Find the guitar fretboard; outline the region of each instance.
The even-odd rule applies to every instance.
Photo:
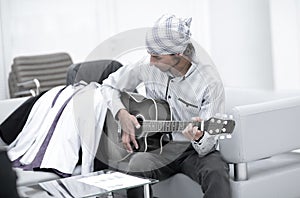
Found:
[[[189,123],[191,123],[192,122],[182,121],[144,121],[142,125],[144,133],[145,132],[169,132],[180,131],[184,130]],[[201,124],[202,123],[197,122],[193,122],[193,125],[198,125],[199,128]]]

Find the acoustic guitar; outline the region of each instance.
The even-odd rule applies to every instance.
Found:
[[[163,146],[163,135],[174,132],[180,132],[184,130],[190,122],[195,126],[197,126],[200,130],[210,134],[211,135],[215,135],[222,139],[226,138],[230,138],[235,126],[235,122],[230,115],[228,119],[226,118],[227,116],[223,116],[224,118],[212,117],[207,120],[201,122],[181,121],[172,121],[172,113],[169,105],[166,101],[147,98],[139,94],[135,93],[121,92],[121,99],[129,113],[136,117],[141,126],[138,130],[137,128],[135,132],[136,139],[139,145],[138,149],[133,148],[134,151],[142,152],[151,151]],[[120,126],[119,127],[119,131],[121,131]]]

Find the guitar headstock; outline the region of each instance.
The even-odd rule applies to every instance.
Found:
[[[211,135],[220,135],[220,139],[224,139],[225,137],[230,138],[233,131],[235,127],[235,121],[234,121],[232,116],[223,115],[222,118],[216,117],[212,117],[205,121],[204,122],[204,131]]]

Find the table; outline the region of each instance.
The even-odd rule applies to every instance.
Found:
[[[77,198],[82,197],[90,197],[102,195],[106,194],[109,197],[113,197],[113,193],[117,191],[136,187],[143,186],[144,188],[144,198],[150,198],[150,192],[149,185],[153,184],[158,182],[158,180],[152,179],[147,179],[133,176],[125,174],[120,172],[108,170],[103,170],[101,171],[94,172],[84,175],[79,175],[66,178],[49,181],[40,183],[36,185],[21,187],[18,188],[18,191],[21,197],[45,197],[43,198],[52,197],[73,197]]]

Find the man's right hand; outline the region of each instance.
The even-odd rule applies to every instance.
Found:
[[[135,129],[141,128],[140,127],[140,125],[138,121],[135,116],[131,115],[126,109],[122,109],[118,112],[117,116],[120,122],[122,131],[122,142],[124,146],[125,149],[129,152],[133,152],[133,150],[130,143],[132,142],[136,149],[138,149],[138,144],[135,138]]]

